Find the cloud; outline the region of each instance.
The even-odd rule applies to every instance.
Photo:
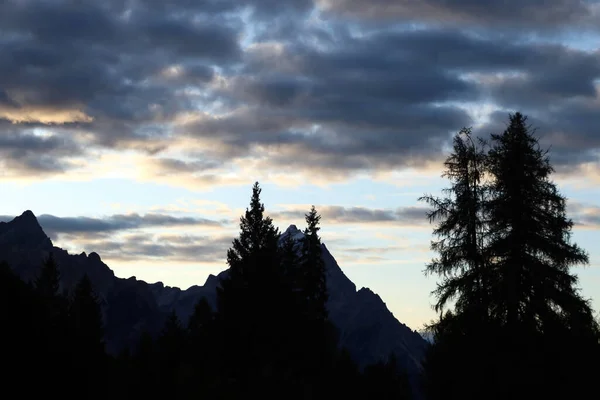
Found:
[[[20,176],[36,176],[62,172],[72,167],[75,160],[85,154],[85,150],[76,142],[67,137],[55,134],[43,135],[37,135],[30,131],[26,131],[4,124],[0,121],[0,163],[5,168],[5,175],[16,174]]]
[[[363,207],[323,206],[318,206],[317,211],[321,216],[324,224],[371,224],[392,223],[400,225],[427,225],[428,221],[426,217],[427,209],[422,207],[403,207],[395,209],[374,209]],[[287,220],[303,220],[307,210],[294,208],[286,210],[270,213],[270,216],[276,221],[280,219]]]
[[[180,262],[213,263],[220,263],[225,266],[226,253],[232,242],[233,237],[223,236],[212,237],[196,235],[187,235],[126,234],[117,237],[101,237],[89,238],[72,235],[64,235],[60,239],[67,243],[69,248],[88,251],[94,251],[100,254],[104,260],[125,262],[156,261],[161,261],[166,264]]]
[[[568,207],[569,217],[574,221],[574,228],[585,229],[600,229],[600,208],[599,206],[572,201],[568,203]]]
[[[218,221],[209,219],[193,217],[178,217],[164,214],[150,213],[142,215],[135,213],[129,214],[116,214],[102,218],[82,217],[58,217],[53,215],[45,214],[39,215],[37,219],[40,225],[49,236],[53,237],[64,234],[73,236],[74,235],[107,236],[124,231],[135,230],[156,227],[162,228],[173,227],[192,227],[196,226],[209,227],[221,227],[230,221]],[[13,217],[7,216],[1,216],[0,219],[4,221],[8,221],[13,219]]]
[[[518,28],[530,30],[551,30],[586,26],[590,28],[598,28],[594,24],[600,21],[600,10],[595,1],[577,0],[532,0],[525,2],[514,0],[425,0],[418,1],[408,0],[316,0],[320,7],[333,12],[361,18],[380,20],[402,20],[407,21],[418,20],[431,23],[452,24],[460,24],[477,27],[494,28]]]
[[[140,154],[135,178],[193,187],[248,183],[254,174],[280,184],[305,180],[311,176],[322,182],[345,179],[364,173],[375,175],[392,169],[423,168],[442,159],[451,135],[464,126],[483,125],[482,130],[501,129],[509,111],[519,109],[539,123],[540,133],[552,147],[558,164],[572,168],[595,161],[600,144],[596,130],[600,108],[600,52],[579,48],[572,38],[579,34],[583,42],[595,39],[591,30],[599,9],[592,2],[559,0],[526,2],[434,0],[417,1],[307,0],[198,1],[119,1],[7,0],[0,4],[0,136],[0,151],[6,176],[79,176],[107,153]],[[489,109],[487,125],[476,117],[478,106]],[[572,36],[548,30],[560,26]]]

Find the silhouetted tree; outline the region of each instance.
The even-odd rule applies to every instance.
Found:
[[[434,293],[438,300],[435,306],[436,311],[442,312],[448,301],[456,299],[456,308],[473,311],[477,309],[480,317],[484,318],[487,313],[486,290],[487,257],[485,246],[485,211],[486,191],[483,185],[485,156],[482,141],[478,147],[471,136],[471,129],[464,128],[454,138],[453,152],[444,163],[446,169],[442,176],[450,180],[451,186],[443,191],[448,195],[442,198],[427,195],[418,199],[426,202],[434,208],[427,214],[430,222],[439,222],[433,233],[441,239],[432,243],[430,248],[440,255],[426,266],[426,274],[437,274],[443,277]]]
[[[34,285],[39,295],[46,299],[56,298],[60,296],[59,290],[60,286],[60,273],[52,252],[51,251],[43,264],[37,277],[34,282]]]
[[[218,371],[215,364],[218,363],[219,354],[218,349],[215,345],[217,341],[215,327],[215,316],[206,297],[202,297],[194,307],[194,311],[188,322],[188,340],[189,346],[186,352],[187,356],[185,361],[187,370],[186,391],[191,393],[195,391],[200,383],[203,388],[203,394],[207,397],[215,395],[215,381],[218,380]]]
[[[157,340],[157,350],[159,374],[160,393],[169,394],[179,393],[178,387],[184,352],[187,346],[186,337],[186,333],[174,309],[168,316],[160,335]]]
[[[529,356],[542,375],[539,380],[553,376],[563,367],[571,370],[558,373],[560,378],[568,375],[576,381],[565,381],[565,386],[551,390],[555,396],[564,388],[563,396],[572,396],[575,390],[585,384],[573,374],[574,368],[569,361],[580,365],[585,362],[585,357],[572,358],[566,354],[558,355],[559,362],[546,362],[544,366],[539,366],[540,353],[564,346],[565,341],[591,344],[598,341],[599,330],[588,301],[582,298],[576,286],[577,278],[570,270],[572,265],[589,263],[587,254],[575,244],[570,243],[570,233],[573,223],[566,216],[566,201],[550,178],[553,170],[546,151],[542,150],[525,116],[520,113],[510,115],[510,124],[501,135],[493,134],[487,164],[491,176],[488,229],[489,233],[489,249],[493,259],[494,280],[491,286],[492,298],[491,311],[494,318],[503,322],[510,341],[524,348],[536,350]],[[513,356],[520,362],[521,353]]]
[[[98,298],[93,289],[92,284],[88,276],[84,275],[75,287],[69,308],[70,332],[70,344],[73,364],[73,370],[82,390],[86,393],[83,397],[92,398],[98,398],[105,397],[105,380],[107,376],[107,364],[104,341],[102,314]]]
[[[68,299],[63,294],[59,293],[60,272],[51,252],[44,262],[37,277],[34,282],[36,301],[39,305],[36,320],[38,324],[37,328],[41,334],[40,341],[41,351],[39,355],[39,365],[46,373],[39,377],[50,382],[59,378],[61,374],[71,373],[72,369],[70,354],[72,350],[69,341]]]
[[[446,175],[453,183],[445,199],[424,197],[435,209],[429,214],[430,220],[441,220],[433,234],[443,237],[432,246],[441,256],[427,266],[427,272],[442,275],[442,281],[435,293],[438,299],[437,308],[440,312],[449,300],[456,298],[454,312],[442,313],[439,320],[432,325],[436,340],[427,357],[425,381],[429,398],[455,397],[470,398],[513,398],[523,396],[533,390],[537,397],[556,398],[570,397],[592,381],[582,378],[591,376],[581,367],[592,361],[583,354],[594,354],[597,348],[599,330],[587,301],[581,298],[575,286],[578,278],[568,271],[571,265],[588,262],[585,252],[569,241],[572,222],[565,216],[565,200],[548,177],[553,171],[546,152],[541,150],[523,115],[517,113],[510,116],[510,124],[502,135],[492,135],[491,149],[485,154],[469,140],[469,144],[459,137],[454,140],[454,152],[446,162]],[[486,180],[486,185],[480,184],[482,178]]]
[[[450,187],[443,190],[446,196],[442,198],[427,195],[418,199],[427,202],[433,208],[427,215],[430,222],[438,222],[433,234],[440,239],[431,243],[431,248],[440,256],[428,264],[425,271],[426,275],[437,274],[442,280],[433,293],[437,299],[434,309],[440,313],[440,320],[432,322],[428,329],[434,334],[435,344],[429,350],[426,362],[425,384],[429,398],[433,399],[448,396],[466,395],[467,391],[459,386],[465,382],[461,377],[465,375],[477,383],[477,370],[471,370],[478,367],[477,358],[470,358],[468,339],[479,338],[486,326],[489,305],[487,299],[488,264],[485,238],[486,234],[485,219],[487,192],[484,185],[485,163],[484,143],[480,140],[478,146],[471,136],[471,130],[465,127],[453,139],[453,151],[445,161],[445,170],[442,176],[450,180]],[[455,308],[459,318],[452,312],[444,313],[447,303],[455,299]]]
[[[402,373],[399,368],[396,357],[392,354],[386,362],[381,361],[366,367],[363,374],[362,385],[362,394],[364,398],[369,398],[385,400],[390,399],[398,400],[405,399],[410,399],[412,396],[409,382],[406,374]]]
[[[279,365],[284,357],[285,342],[286,308],[290,303],[290,289],[285,283],[278,246],[279,232],[273,225],[271,218],[264,216],[264,206],[260,199],[261,188],[256,182],[252,190],[250,206],[240,220],[240,234],[228,251],[229,276],[222,281],[217,293],[218,318],[222,332],[224,355],[223,359],[225,372],[229,377],[228,389],[232,397],[239,396],[241,392],[256,393],[272,389],[285,370]]]
[[[300,261],[302,272],[301,280],[303,297],[307,303],[309,313],[311,317],[319,321],[323,321],[327,320],[328,316],[326,305],[328,297],[325,266],[322,256],[321,240],[318,234],[320,229],[319,225],[321,217],[317,212],[316,208],[313,205],[310,212],[305,215],[307,226],[304,231],[304,237],[302,241],[302,256]]]
[[[7,263],[0,262],[0,352],[3,365],[3,392],[8,393],[19,391],[25,385],[30,384],[31,377],[43,376],[46,372],[40,363],[40,359],[46,356],[45,342],[43,332],[40,328],[40,306],[31,286],[25,283],[15,274]]]
[[[98,356],[104,354],[104,337],[102,317],[102,313],[98,298],[94,290],[89,278],[86,273],[75,287],[72,297],[70,308],[70,315],[74,332],[78,347],[78,352],[92,358],[97,359]]]
[[[302,290],[300,282],[302,274],[302,267],[300,259],[301,253],[301,243],[298,243],[292,235],[285,235],[282,239],[280,244],[281,262],[281,266],[285,278],[292,288],[294,292],[298,293]],[[296,300],[300,301],[300,295],[298,295]]]
[[[156,344],[149,332],[144,331],[140,336],[136,347],[131,358],[131,382],[129,386],[129,392],[136,396],[151,398],[156,396],[158,392],[162,389],[162,385],[158,383],[159,377],[159,370],[157,358],[158,353]]]

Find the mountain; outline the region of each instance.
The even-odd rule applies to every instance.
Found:
[[[216,290],[221,278],[227,274],[227,269],[216,276],[210,275],[203,286],[191,286],[187,290],[166,286],[161,282],[150,284],[132,277],[127,279],[116,277],[112,270],[103,262],[97,253],[70,254],[52,243],[31,211],[27,211],[9,222],[0,222],[0,261],[7,261],[20,277],[27,281],[35,277],[44,259],[52,252],[59,267],[61,275],[61,289],[70,291],[85,273],[89,276],[100,299],[104,316],[107,348],[110,352],[115,353],[134,344],[144,330],[154,333],[159,331],[167,314],[174,309],[185,323],[199,299],[205,296],[214,307],[216,300]],[[328,306],[331,319],[339,330],[341,346],[345,346],[360,366],[384,360],[392,353],[396,355],[398,362],[414,377],[421,371],[421,362],[428,344],[420,335],[398,321],[388,309],[380,297],[368,288],[358,289],[345,275],[325,245],[323,243],[323,257],[327,272],[327,282],[330,296]],[[302,237],[302,233],[292,224],[282,236],[290,235],[297,240]]]

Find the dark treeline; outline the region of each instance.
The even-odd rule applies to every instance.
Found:
[[[61,292],[59,268],[50,254],[34,282],[24,283],[4,264],[0,269],[0,313],[4,392],[83,398],[178,398],[236,399],[245,398],[326,399],[339,398],[407,399],[413,397],[407,376],[400,371],[393,356],[387,361],[360,369],[345,349],[338,348],[338,333],[329,320],[326,305],[328,294],[319,233],[320,217],[314,206],[307,215],[303,239],[298,242],[281,235],[265,212],[258,183],[253,187],[250,205],[240,220],[240,232],[226,255],[230,271],[218,290],[215,310],[205,298],[197,304],[189,321],[182,322],[173,311],[166,319],[160,335],[143,334],[136,346],[116,356],[107,354],[103,345],[102,312],[90,280],[85,276],[71,293]],[[597,395],[596,381],[600,374],[600,330],[588,300],[581,297],[571,266],[588,262],[587,254],[569,240],[573,222],[566,217],[566,201],[549,178],[553,171],[546,152],[541,149],[523,115],[515,113],[506,130],[487,141],[473,138],[467,128],[454,137],[454,150],[445,163],[445,175],[451,183],[443,198],[428,195],[421,198],[433,206],[428,219],[437,222],[431,247],[440,255],[426,267],[426,273],[442,277],[435,293],[439,318],[428,326],[435,339],[424,361],[422,390],[428,399],[453,399],[580,398]]]
[[[301,399],[360,398],[364,397],[406,399],[412,397],[409,382],[391,354],[390,360],[360,369],[345,349],[338,349],[336,329],[329,320],[326,306],[327,294],[325,267],[321,254],[319,231],[320,218],[314,206],[307,215],[303,239],[298,242],[281,236],[269,217],[265,216],[260,197],[261,190],[257,182],[253,188],[250,206],[240,221],[240,233],[227,253],[229,272],[217,292],[217,306],[214,311],[206,299],[199,301],[189,321],[183,323],[174,312],[169,315],[159,336],[143,334],[135,348],[125,350],[116,357],[106,353],[103,343],[101,308],[88,278],[84,277],[72,293],[61,293],[59,269],[51,255],[43,265],[35,282],[25,283],[15,276],[7,265],[3,265],[0,280],[0,292],[4,298],[2,304],[3,362],[9,372],[5,377],[4,390],[26,387],[30,393],[70,395],[79,398],[176,398],[239,399],[243,397]]]

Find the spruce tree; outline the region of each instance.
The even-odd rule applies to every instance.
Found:
[[[494,260],[493,269],[494,280],[490,286],[492,298],[491,310],[493,317],[504,325],[506,333],[505,339],[521,352],[514,351],[512,359],[536,369],[539,381],[564,379],[564,385],[551,391],[556,395],[571,396],[586,383],[579,378],[587,374],[581,365],[590,362],[584,355],[597,345],[599,329],[588,301],[582,297],[577,287],[577,276],[570,271],[573,265],[589,263],[586,252],[570,241],[572,222],[566,215],[566,201],[550,178],[553,170],[546,150],[542,150],[525,116],[520,113],[510,114],[510,122],[503,134],[492,134],[491,148],[487,157],[487,167],[491,177],[488,211],[489,251]],[[565,343],[577,343],[576,349],[565,350]],[[549,352],[554,352],[552,359],[539,363]],[[523,354],[530,358],[524,362]]]
[[[279,232],[274,226],[271,218],[264,215],[265,208],[260,198],[261,189],[257,181],[253,186],[250,206],[240,220],[240,234],[233,242],[227,253],[228,270],[229,276],[222,280],[217,293],[217,303],[220,337],[225,353],[221,360],[228,382],[227,395],[234,397],[239,396],[244,392],[262,391],[269,380],[274,386],[275,378],[283,369],[277,367],[284,353],[286,311],[289,311],[289,302],[278,248]]]
[[[60,282],[60,273],[52,252],[50,252],[43,265],[37,277],[34,282],[34,285],[39,295],[48,299],[58,297],[60,296],[59,292]]]
[[[93,289],[92,283],[86,273],[77,284],[73,292],[69,309],[70,330],[69,334],[73,365],[73,371],[82,389],[86,390],[85,398],[101,398],[105,393],[106,386],[104,381],[107,376],[107,361],[105,352],[102,313],[98,298]]]
[[[290,286],[292,291],[296,292],[300,291],[300,277],[302,272],[301,268],[300,259],[299,244],[291,235],[287,235],[281,239],[280,249],[281,267],[284,275]]]
[[[131,384],[131,392],[138,396],[149,398],[156,396],[162,385],[158,381],[160,376],[158,367],[157,346],[151,334],[147,331],[143,331],[140,336],[132,357],[132,374],[133,378]]]
[[[206,297],[202,297],[195,306],[193,314],[189,318],[188,324],[189,348],[187,352],[187,363],[193,367],[198,376],[191,384],[196,386],[198,378],[208,384],[215,380],[212,378],[217,371],[214,364],[218,358],[218,354],[215,350],[215,329],[214,325],[215,321],[215,317],[210,305]]]
[[[169,314],[166,320],[160,335],[157,340],[157,348],[159,379],[159,392],[164,395],[171,395],[180,396],[179,385],[179,381],[184,352],[187,346],[187,339],[186,332],[181,323],[175,311],[173,309]]]
[[[37,312],[38,305],[31,286],[22,281],[5,261],[1,261],[0,269],[0,354],[2,354],[3,372],[3,392],[8,393],[15,393],[31,382],[31,377],[43,376],[46,372],[40,366],[40,356],[45,353],[44,332],[40,328],[37,320],[40,316]]]
[[[196,304],[193,312],[188,322],[188,331],[192,337],[201,337],[207,334],[213,321],[214,316],[210,305],[206,297],[202,297]]]
[[[492,145],[487,160],[489,171],[492,176],[491,199],[488,204],[489,214],[490,251],[494,258],[494,268],[496,275],[494,290],[498,300],[494,306],[494,314],[511,328],[524,324],[541,331],[562,312],[567,319],[582,313],[592,315],[588,305],[579,296],[576,289],[577,277],[568,271],[571,266],[588,263],[588,257],[585,251],[570,242],[572,221],[566,217],[566,201],[549,177],[553,170],[546,151],[542,150],[530,127],[526,124],[527,118],[519,113],[510,116],[510,124],[502,135],[492,134]]]
[[[104,354],[104,343],[103,318],[99,300],[94,290],[89,278],[86,273],[75,287],[70,306],[70,317],[77,342],[80,347],[78,351],[88,357],[96,359]]]
[[[68,299],[59,292],[60,275],[58,266],[51,252],[44,262],[38,275],[34,282],[34,287],[39,313],[36,317],[38,325],[37,329],[41,332],[39,367],[44,370],[44,379],[51,381],[58,379],[61,373],[71,372],[69,335],[68,304]]]
[[[326,305],[328,298],[325,265],[322,256],[321,240],[318,234],[321,216],[317,212],[315,206],[312,206],[310,212],[305,215],[307,226],[304,231],[304,236],[302,243],[301,272],[302,294],[307,303],[307,307],[311,317],[319,321],[323,321],[327,320],[328,316]]]

